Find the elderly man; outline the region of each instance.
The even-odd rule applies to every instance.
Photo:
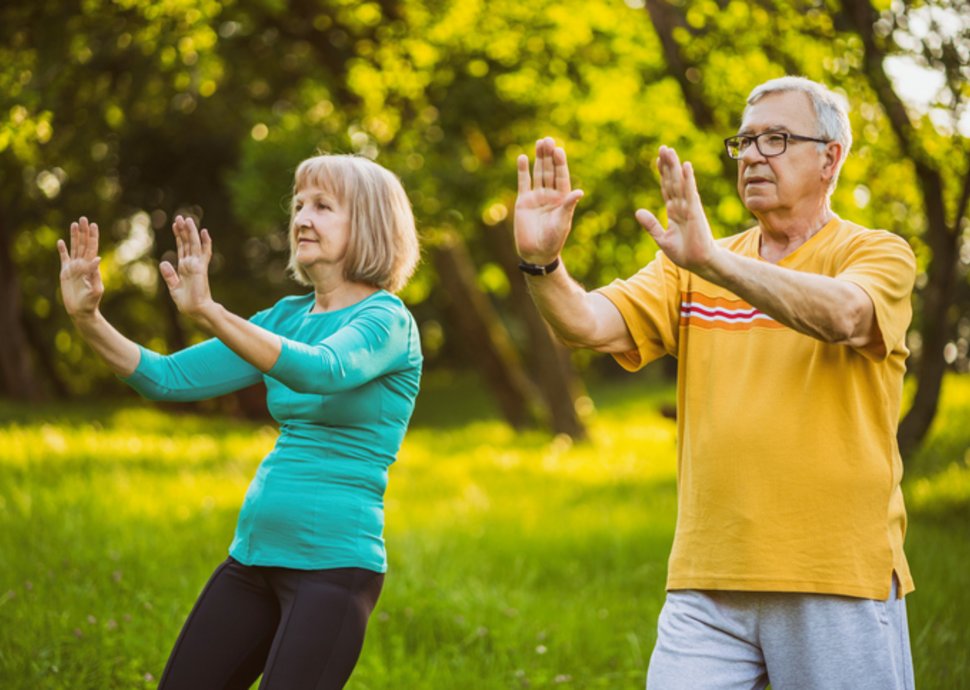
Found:
[[[914,687],[904,597],[914,588],[903,549],[906,518],[900,486],[903,465],[895,442],[916,262],[908,244],[889,232],[867,229],[836,216],[828,200],[852,141],[845,100],[823,86],[803,78],[787,77],[763,83],[750,94],[739,132],[725,141],[728,156],[738,161],[738,192],[759,223],[748,231],[715,241],[701,203],[690,162],[681,164],[672,148],[661,147],[658,161],[668,221],[666,230],[648,210],[635,215],[661,248],[657,258],[633,276],[589,293],[569,277],[559,258],[581,191],[571,189],[565,153],[549,138],[538,141],[533,176],[526,156],[519,156],[515,239],[532,295],[541,312],[566,344],[611,353],[626,370],[636,370],[667,352],[678,359],[678,520],[669,564],[667,592],[646,682],[649,689],[751,689],[772,685],[773,690],[889,689]]]

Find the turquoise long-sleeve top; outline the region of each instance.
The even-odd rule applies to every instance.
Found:
[[[143,348],[136,371],[123,380],[144,396],[155,400],[192,401],[222,395],[264,380],[269,410],[281,429],[273,450],[263,459],[245,495],[229,554],[243,564],[308,569],[357,567],[385,573],[387,563],[383,532],[383,500],[389,469],[400,448],[418,393],[422,362],[419,334],[413,317],[398,297],[380,290],[355,304],[336,311],[313,313],[314,295],[287,297],[249,320],[282,337],[282,351],[275,365],[265,375],[214,338],[166,357]]]

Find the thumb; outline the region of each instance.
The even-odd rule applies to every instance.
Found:
[[[644,209],[638,209],[635,214],[636,220],[642,225],[655,241],[659,242],[661,237],[666,233],[664,229],[655,215]]]
[[[67,247],[63,239],[57,239],[57,248],[61,263],[62,267],[71,259],[68,252]]]
[[[180,282],[180,280],[177,272],[170,262],[166,261],[162,261],[159,265],[159,270],[167,286],[170,291],[176,289]]]
[[[584,192],[580,189],[575,189],[570,192],[563,201],[563,207],[567,212],[572,213],[579,201],[584,196]]]

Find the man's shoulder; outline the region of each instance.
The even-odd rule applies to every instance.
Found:
[[[913,251],[910,245],[903,237],[884,229],[875,229],[866,227],[842,218],[835,231],[832,244],[853,249],[869,249],[892,252],[899,252],[909,255],[913,255]]]

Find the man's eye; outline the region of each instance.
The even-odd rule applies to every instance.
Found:
[[[768,144],[773,145],[779,145],[783,143],[785,139],[785,136],[780,134],[773,134],[766,137]]]

